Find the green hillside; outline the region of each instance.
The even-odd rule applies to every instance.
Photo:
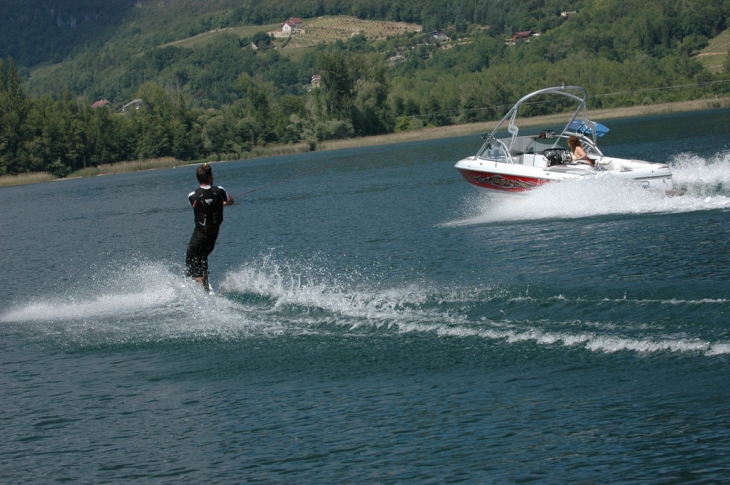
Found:
[[[160,45],[158,48],[172,47],[187,48],[193,48],[209,42],[226,35],[232,35],[245,40],[253,37],[256,33],[272,31],[282,27],[280,22],[275,24],[261,25],[249,25],[237,27],[230,27],[218,29],[214,29],[210,31],[201,33],[190,37],[174,41]]]
[[[76,169],[116,161],[168,156],[184,159],[241,157],[258,146],[295,143],[316,147],[317,141],[495,119],[521,95],[542,87],[564,83],[584,86],[588,90],[592,109],[713,97],[730,92],[727,21],[730,16],[730,0],[465,0],[459,4],[444,0],[350,0],[310,1],[199,0],[104,2],[97,0],[56,0],[12,2],[11,16],[0,16],[0,53],[6,61],[0,70],[0,174],[47,170],[60,175]],[[283,20],[293,16],[303,19],[304,31],[290,37],[278,36]],[[141,110],[122,113],[120,108],[135,98],[142,99]],[[531,114],[546,114],[557,107],[535,105]],[[92,101],[109,100],[107,109],[90,109]],[[535,35],[515,40],[511,34],[530,30]]]
[[[121,0],[115,3],[98,0],[59,0],[31,1],[9,0],[11,15],[0,17],[0,57],[13,56],[21,73],[31,74],[27,87],[36,95],[62,93],[67,87],[73,96],[85,96],[91,101],[104,98],[118,104],[128,101],[145,81],[182,87],[196,106],[216,108],[236,100],[232,82],[242,72],[254,74],[253,69],[245,69],[233,50],[250,48],[255,36],[279,30],[283,20],[294,15],[306,20],[306,33],[289,39],[275,39],[270,46],[298,65],[292,66],[270,55],[263,73],[256,62],[251,63],[266,80],[274,82],[281,93],[302,94],[315,69],[306,52],[291,53],[295,49],[313,50],[347,40],[358,31],[369,42],[366,50],[376,51],[386,58],[405,59],[404,44],[413,44],[421,56],[431,56],[433,42],[394,38],[419,26],[425,32],[441,29],[456,41],[469,33],[501,41],[515,31],[532,30],[541,34],[539,42],[517,48],[554,63],[573,55],[624,63],[644,54],[660,63],[678,55],[697,60],[706,72],[716,74],[723,70],[722,49],[708,50],[708,42],[724,31],[730,9],[728,0],[710,3],[699,0],[466,0],[457,6],[445,0],[334,0],[327,2],[273,0],[265,3],[248,0],[180,0],[165,2],[146,0]],[[455,51],[447,64],[457,67],[466,63],[472,71],[484,61],[466,58]],[[576,12],[564,17],[561,12]]]
[[[50,0],[46,1],[32,0],[3,0],[0,10],[0,54],[4,58],[11,56],[23,67],[30,68],[39,64],[60,62],[76,51],[97,49],[114,37],[115,33],[129,18],[129,12],[134,9],[135,0]]]
[[[708,45],[700,51],[697,57],[706,70],[713,73],[721,73],[725,68],[724,66],[730,52],[730,30],[726,30],[715,37],[710,39]]]

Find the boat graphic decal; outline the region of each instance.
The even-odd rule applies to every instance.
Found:
[[[539,184],[516,179],[512,179],[497,175],[484,176],[482,175],[474,175],[473,178],[479,185],[490,185],[496,188],[503,189],[515,189],[530,190],[536,188]]]

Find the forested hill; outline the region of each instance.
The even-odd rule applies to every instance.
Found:
[[[0,15],[0,57],[12,56],[24,77],[33,73],[29,86],[34,94],[59,94],[68,87],[72,95],[123,103],[146,81],[179,86],[191,95],[193,104],[204,107],[218,107],[236,100],[232,82],[244,71],[253,76],[255,71],[276,84],[280,92],[298,94],[314,72],[313,60],[304,49],[292,49],[296,43],[271,45],[284,55],[263,54],[267,59],[249,60],[253,52],[238,53],[262,38],[253,36],[279,28],[283,20],[293,16],[309,22],[323,16],[351,15],[364,20],[380,20],[418,24],[424,32],[443,31],[455,42],[440,47],[470,43],[483,47],[482,53],[466,47],[447,54],[449,65],[476,71],[490,64],[486,59],[494,56],[495,47],[479,45],[487,38],[501,43],[513,33],[532,30],[542,37],[528,49],[554,64],[571,55],[622,62],[644,55],[656,59],[695,55],[724,29],[730,12],[730,0],[493,0],[278,0],[86,0],[8,0],[7,15]],[[428,45],[429,57],[435,42],[412,40],[371,43],[364,49],[390,58],[406,47]],[[205,33],[230,30],[231,34],[210,36],[210,43],[169,44]]]
[[[351,15],[363,19],[390,20],[425,24],[427,29],[443,28],[457,16],[474,23],[493,23],[494,13],[530,8],[526,3],[507,1],[471,1],[462,3],[458,9],[466,14],[456,13],[450,2],[441,0],[278,0],[4,0],[0,6],[0,55],[13,57],[20,65],[30,68],[37,64],[60,61],[70,54],[78,54],[88,49],[96,49],[111,39],[125,43],[130,47],[147,48],[212,30],[245,25],[262,25],[281,22],[290,17],[313,18],[328,15]],[[515,3],[520,4],[517,9],[512,8]]]
[[[0,6],[0,55],[13,57],[19,65],[30,68],[38,64],[61,61],[71,54],[78,55],[87,50],[95,50],[107,42],[122,43],[131,48],[145,49],[212,30],[245,25],[261,25],[279,23],[290,17],[309,19],[327,15],[349,15],[368,20],[384,20],[422,24],[425,31],[465,28],[467,24],[489,26],[491,34],[497,36],[530,29],[543,33],[560,25],[560,12],[579,12],[580,27],[587,27],[594,40],[592,44],[606,46],[610,39],[623,40],[633,36],[635,42],[659,42],[667,46],[693,35],[710,39],[724,29],[728,14],[728,0],[461,0],[212,0],[3,0]]]
[[[0,6],[0,55],[14,57],[18,64],[29,68],[44,62],[59,62],[71,53],[78,54],[87,49],[95,49],[111,39],[136,47],[148,48],[211,30],[244,25],[262,25],[281,22],[290,17],[308,19],[328,15],[351,15],[362,19],[398,21],[422,24],[427,31],[445,28],[449,25],[469,23],[491,26],[494,32],[500,33],[506,30],[536,28],[536,22],[547,13],[555,13],[583,2],[506,0],[465,0],[458,2],[450,0],[160,0],[3,0]]]
[[[238,157],[258,145],[305,142],[315,148],[316,141],[499,118],[505,107],[529,91],[563,83],[584,86],[590,94],[591,107],[607,107],[714,96],[730,92],[730,63],[728,59],[730,0],[377,0],[29,0],[3,0],[0,9],[0,174],[47,170],[60,175],[79,168],[130,159],[170,156],[184,159]],[[289,37],[270,37],[289,16],[303,19],[305,32]],[[122,112],[121,107],[136,98],[138,110]],[[91,102],[108,100],[105,109],[91,109]],[[534,106],[534,115],[556,107]]]
[[[18,64],[29,68],[38,64],[60,62],[72,53],[82,52],[88,49],[98,48],[115,35],[115,30],[126,20],[135,0],[1,0],[0,5],[0,53],[3,57],[12,56]]]

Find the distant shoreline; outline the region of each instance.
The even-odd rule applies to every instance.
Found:
[[[401,143],[418,140],[435,139],[470,135],[492,130],[499,121],[485,122],[445,126],[376,136],[319,142],[316,147],[316,151],[325,151]],[[185,162],[171,158],[123,162],[84,169],[73,173],[65,178],[59,178],[47,173],[30,173],[0,176],[0,188],[5,187],[96,176],[175,167],[203,163],[203,160]],[[730,98],[715,98],[627,107],[603,109],[590,111],[591,120],[599,121],[611,119],[707,110],[730,107]],[[309,148],[305,143],[290,145],[282,145],[256,149],[248,159],[296,154],[309,152]],[[555,125],[565,122],[565,113],[521,119],[521,126]],[[223,161],[212,161],[209,163],[223,163]]]
[[[426,139],[435,139],[470,135],[493,130],[499,121],[493,121],[429,128],[420,130],[361,138],[321,142],[316,146],[318,151],[397,143]],[[595,121],[602,121],[612,119],[697,111],[726,108],[730,107],[730,98],[719,98],[656,104],[596,110],[589,110],[589,117]],[[519,118],[520,126],[527,127],[562,124],[567,122],[565,112],[551,115],[538,116],[530,118]]]

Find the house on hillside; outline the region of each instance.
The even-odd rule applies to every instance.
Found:
[[[576,11],[565,11],[561,12],[561,17],[568,17],[577,13]]]
[[[121,108],[122,112],[129,112],[134,110],[138,110],[142,107],[143,103],[144,102],[140,99],[133,99],[132,101],[126,104]]]
[[[291,35],[302,31],[304,26],[302,20],[296,17],[292,17],[285,21],[282,27],[282,33],[287,35]]]
[[[305,86],[306,92],[310,92],[314,89],[321,87],[321,75],[320,74],[316,74],[311,77],[311,82],[309,85]]]
[[[430,33],[430,34],[432,38],[439,42],[446,42],[450,40],[450,39],[447,35],[442,32],[438,31],[434,31]]]
[[[91,108],[98,108],[107,107],[111,104],[108,100],[104,99],[103,100],[99,100],[95,102],[91,105]]]
[[[527,30],[529,31],[515,32],[513,33],[511,37],[511,43],[515,43],[522,40],[529,42],[529,38],[538,34],[531,30]]]

